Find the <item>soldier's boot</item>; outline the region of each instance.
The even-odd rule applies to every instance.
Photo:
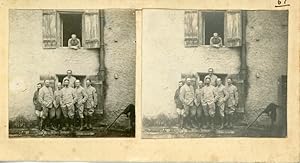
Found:
[[[57,126],[56,124],[57,128],[57,131],[60,131],[61,129],[61,119],[56,119]]]
[[[80,131],[83,131],[84,130],[83,123],[83,118],[80,118]]]
[[[214,127],[214,117],[210,117],[211,125],[210,125],[212,130],[216,129]]]
[[[229,127],[227,128],[232,129],[233,128],[232,121],[233,120],[232,117],[233,119],[232,115],[228,115],[228,121]]]
[[[181,130],[183,127],[183,117],[181,115],[179,118],[180,123],[179,121],[180,127]]]
[[[74,121],[75,123],[74,119],[76,118],[71,119],[70,117],[69,121],[70,131],[74,131]]]
[[[39,130],[42,131],[43,129],[43,118],[40,118],[39,123]]]
[[[91,130],[93,129],[92,124],[92,116],[88,116],[88,129]]]
[[[64,123],[65,121],[65,130],[69,130],[70,125],[70,121],[69,118],[65,118]]]
[[[228,128],[228,116],[229,115],[225,114],[224,119],[224,128]]]
[[[221,116],[221,124],[219,128],[220,130],[224,129],[224,117]]]
[[[37,125],[36,125],[38,130],[40,130],[40,117],[37,117]]]
[[[88,122],[89,124],[88,120],[88,116],[85,116],[84,119],[84,124],[83,128],[86,129],[88,129]]]

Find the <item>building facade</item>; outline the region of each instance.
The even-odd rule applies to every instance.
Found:
[[[22,116],[29,120],[35,120],[34,109],[32,99],[37,83],[46,79],[50,79],[54,88],[57,82],[61,82],[68,69],[72,70],[75,77],[80,80],[84,87],[86,79],[91,79],[97,90],[99,98],[96,113],[105,123],[109,123],[130,103],[135,103],[135,56],[136,58],[135,10],[126,9],[123,10],[109,9],[103,10],[9,10],[9,27],[10,31],[9,38],[9,119],[13,121],[17,116]],[[82,43],[82,47],[78,50],[74,50],[67,47],[67,40],[71,37],[71,33],[75,33]],[[127,121],[125,117],[121,120],[118,122]]]
[[[254,119],[262,109],[272,102],[283,106],[280,112],[283,112],[286,108],[286,83],[288,51],[288,11],[236,11],[176,10],[154,10],[150,9],[143,12],[142,75],[142,109],[144,119],[153,119],[162,114],[168,117],[176,117],[176,110],[174,100],[175,91],[178,87],[178,82],[187,76],[191,76],[197,80],[202,80],[210,67],[214,68],[215,73],[224,80],[229,77],[233,78],[235,83],[239,90],[240,95],[238,112],[242,115],[244,121],[248,122]],[[209,40],[214,32],[217,32],[222,39],[224,46],[220,48],[214,48],[209,45]],[[269,124],[270,120],[264,116],[258,120],[260,124]],[[278,125],[282,125],[283,117],[278,117]],[[279,113],[278,115],[284,115],[284,113]],[[160,66],[156,66],[158,62]]]

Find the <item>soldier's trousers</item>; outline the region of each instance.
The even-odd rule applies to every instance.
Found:
[[[85,108],[83,112],[84,116],[92,116],[94,112],[95,108],[94,110],[94,107],[90,108]]]
[[[202,105],[204,114],[207,118],[207,116],[214,117],[215,115],[215,109],[216,111],[215,107],[215,103],[207,104],[208,103]]]
[[[71,105],[67,106],[61,107],[62,111],[64,117],[67,118],[74,119],[75,112],[75,108],[74,105]]]

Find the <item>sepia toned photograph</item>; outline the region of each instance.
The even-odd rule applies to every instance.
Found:
[[[287,78],[288,56],[288,10],[279,11],[271,10],[187,10],[143,9],[142,35],[142,138],[194,138],[217,137],[272,137],[283,138],[287,137]]]
[[[58,10],[46,9],[9,9],[9,51],[8,58],[9,66],[8,75],[9,87],[8,98],[9,138],[32,137],[47,137],[51,138],[60,137],[135,137],[135,87],[136,43],[136,16],[134,9],[95,9],[91,10],[75,9]]]

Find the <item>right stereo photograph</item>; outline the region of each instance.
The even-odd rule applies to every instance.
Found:
[[[288,49],[288,10],[195,10],[144,9],[142,18],[142,138],[197,138],[230,137],[268,137],[287,138],[287,81]]]

